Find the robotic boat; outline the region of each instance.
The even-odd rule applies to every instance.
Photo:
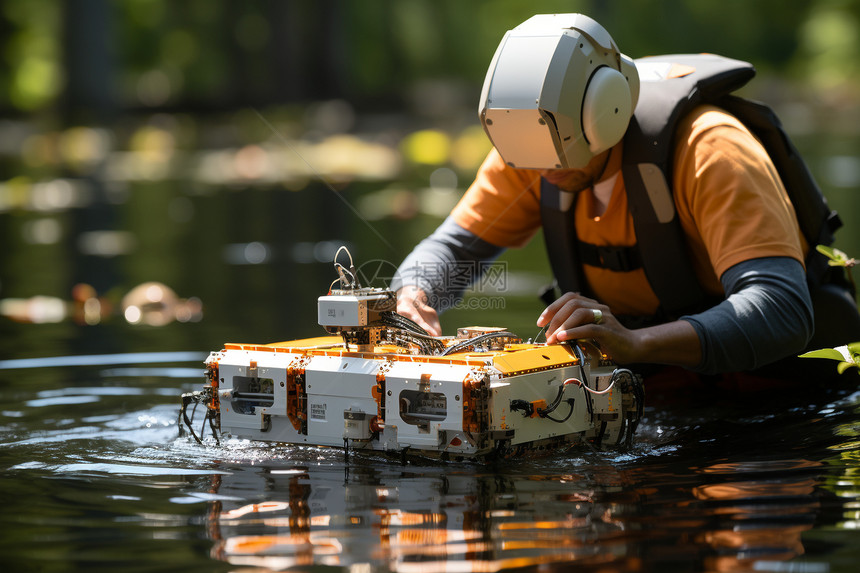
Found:
[[[360,286],[353,270],[340,265],[334,258],[338,276],[327,294],[318,298],[318,323],[328,331],[328,336],[265,344],[229,343],[206,359],[206,382],[202,390],[183,394],[180,419],[199,442],[188,406],[201,405],[215,439],[224,435],[264,442],[339,447],[349,450],[370,450],[458,459],[550,452],[588,442],[597,445],[629,444],[642,415],[644,394],[640,376],[615,365],[593,343],[586,341],[551,345],[523,340],[505,329],[494,327],[461,327],[455,336],[431,336],[418,325],[395,312],[396,298],[392,290]]]

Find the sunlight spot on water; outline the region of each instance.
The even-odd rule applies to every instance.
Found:
[[[140,364],[164,362],[201,362],[207,357],[208,353],[179,351],[179,352],[124,353],[97,355],[86,355],[34,358],[24,359],[0,360],[0,370],[51,367],[76,366],[92,366],[122,364]]]
[[[53,468],[56,473],[61,474],[94,473],[99,473],[125,475],[147,475],[152,476],[175,475],[211,475],[215,474],[230,475],[228,471],[204,469],[203,470],[182,468],[131,465],[100,463],[77,463],[60,465]]]
[[[150,415],[142,415],[137,418],[140,422],[144,422],[147,428],[151,427],[153,425],[165,426],[169,426],[176,422],[175,420],[169,419],[159,419],[158,417]]]
[[[98,396],[63,396],[61,397],[46,398],[26,401],[25,404],[30,407],[42,407],[60,405],[67,405],[91,403],[100,401]]]
[[[104,370],[100,373],[102,377],[128,377],[132,378],[149,377],[184,378],[201,378],[204,374],[204,368],[180,368],[117,368]]]
[[[221,495],[202,492],[194,492],[186,496],[169,498],[169,501],[177,504],[183,504],[206,503],[212,501],[243,501],[243,498],[234,496]]]
[[[14,470],[18,469],[23,470],[40,469],[46,467],[45,463],[33,461],[31,462],[25,462],[11,467],[8,469]]]
[[[80,388],[65,388],[54,390],[45,390],[38,392],[37,396],[41,398],[46,398],[64,396],[113,396],[136,395],[142,395],[143,391],[139,388],[99,387],[82,387]]]
[[[119,417],[118,415],[103,415],[99,416],[95,416],[85,417],[81,418],[81,421],[88,423],[96,423],[113,421]]]
[[[766,561],[763,560],[754,562],[753,569],[757,571],[790,572],[791,573],[827,573],[830,569],[828,563],[798,562]]]

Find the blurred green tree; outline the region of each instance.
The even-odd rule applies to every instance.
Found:
[[[0,0],[0,109],[4,114],[114,106],[119,110],[209,111],[337,98],[346,98],[361,108],[388,108],[405,104],[423,82],[442,81],[477,89],[501,34],[536,12],[578,11],[591,14],[610,30],[622,49],[631,56],[676,52],[714,52],[753,61],[759,68],[805,80],[818,91],[858,92],[857,55],[860,42],[860,0],[758,0],[644,0],[637,2],[601,0],[536,0],[527,4],[514,0],[366,0],[358,3],[345,0],[121,0]]]

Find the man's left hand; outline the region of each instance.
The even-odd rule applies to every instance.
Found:
[[[689,322],[681,320],[635,330],[624,327],[614,316],[608,306],[576,293],[566,293],[546,308],[537,320],[537,326],[546,328],[546,339],[548,344],[585,339],[593,339],[616,364],[647,363],[671,364],[687,367],[695,367],[701,360],[701,344],[695,330]]]
[[[616,363],[623,364],[639,361],[637,336],[636,331],[625,328],[613,315],[609,307],[594,300],[575,293],[566,293],[546,308],[537,320],[537,326],[541,327],[546,326],[546,338],[548,344],[584,339],[593,339]]]

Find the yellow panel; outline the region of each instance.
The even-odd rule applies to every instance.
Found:
[[[268,344],[267,346],[280,347],[306,348],[313,347],[321,347],[328,346],[343,345],[343,339],[339,336],[324,336],[320,337],[316,337]]]
[[[505,375],[561,367],[577,363],[578,359],[574,356],[567,345],[549,345],[530,349],[524,349],[509,353],[498,354],[494,358],[494,366]]]
[[[261,344],[227,343],[224,347],[254,347],[255,349],[262,350],[280,348],[314,348],[329,347],[343,344],[341,337],[337,336],[323,336],[289,341]]]

